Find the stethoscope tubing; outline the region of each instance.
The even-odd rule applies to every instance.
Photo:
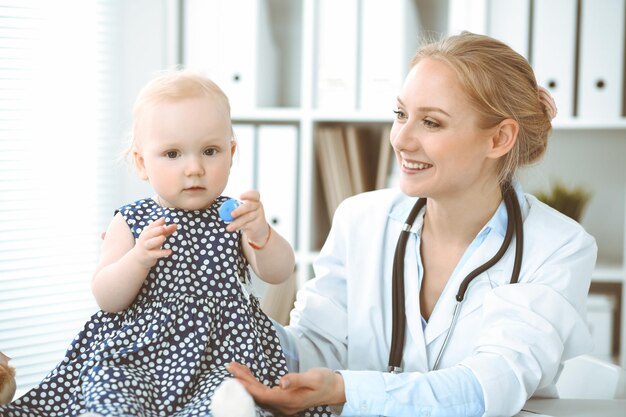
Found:
[[[392,341],[389,358],[388,371],[394,373],[399,373],[403,371],[400,366],[405,336],[406,325],[405,306],[404,279],[404,258],[407,244],[411,228],[418,214],[426,203],[426,199],[419,198],[413,207],[406,221],[400,234],[394,255],[392,283]]]
[[[454,308],[452,320],[441,348],[434,363],[433,370],[438,369],[440,363],[456,324],[465,295],[470,284],[474,279],[497,263],[504,255],[508,249],[514,233],[516,238],[514,263],[512,271],[510,283],[518,283],[523,251],[523,225],[520,205],[514,190],[510,183],[503,186],[503,198],[507,212],[507,228],[503,242],[496,254],[486,262],[469,273],[460,284],[456,297],[457,302]],[[401,360],[405,340],[406,322],[404,283],[404,259],[408,240],[412,226],[418,214],[425,205],[427,200],[421,197],[415,203],[401,231],[394,255],[392,285],[392,340],[389,357],[388,372],[395,373],[402,373]]]

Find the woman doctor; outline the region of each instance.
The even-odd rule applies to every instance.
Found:
[[[591,349],[585,318],[585,302],[597,253],[595,241],[579,224],[524,193],[513,177],[517,167],[535,162],[543,155],[556,109],[550,95],[538,86],[529,62],[504,44],[486,36],[464,33],[419,48],[397,99],[396,115],[390,137],[400,169],[399,190],[374,191],[349,198],[337,209],[330,234],[315,264],[315,277],[299,291],[289,326],[278,330],[293,373],[284,376],[280,387],[271,389],[257,382],[243,365],[232,363],[228,370],[246,386],[257,402],[268,404],[288,414],[316,405],[329,404],[342,416],[510,416],[516,414],[531,395],[557,397],[555,385],[563,361]],[[400,373],[387,373],[393,323],[392,280],[395,247],[408,214],[418,197],[428,199],[410,228],[403,260],[406,331]],[[509,246],[501,259],[470,281],[454,327],[449,333],[460,285],[469,273],[492,258],[502,245],[509,216],[502,194],[511,186],[520,208],[523,225],[522,259],[518,282],[511,284],[518,235]]]

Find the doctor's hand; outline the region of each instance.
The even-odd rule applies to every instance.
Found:
[[[247,367],[236,362],[231,362],[226,369],[240,382],[253,397],[257,403],[273,408],[285,414],[291,415],[297,412],[314,406],[325,405],[343,404],[346,400],[343,378],[340,374],[326,368],[313,368],[304,373],[290,373],[282,377],[278,386],[271,388],[266,386],[259,382]]]

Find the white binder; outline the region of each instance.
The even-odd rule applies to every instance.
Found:
[[[577,0],[534,0],[534,6],[531,62],[535,71],[538,84],[548,89],[553,96],[557,105],[559,118],[571,118],[574,114],[576,51],[576,42]]]
[[[223,193],[226,196],[238,199],[243,192],[256,188],[255,179],[256,163],[255,126],[251,124],[234,124],[233,128],[237,146],[233,159],[228,183]]]
[[[354,110],[356,106],[357,62],[358,40],[358,0],[319,0],[317,4],[316,49],[316,107],[320,109],[331,109]]]
[[[528,58],[530,22],[530,0],[509,0],[505,1],[497,0],[489,0],[487,11],[487,28],[486,33],[490,36],[499,40],[505,43],[524,57]],[[535,4],[543,2],[541,0],[536,0]],[[555,3],[563,3],[560,1],[555,1]],[[556,13],[555,18],[560,16]],[[557,37],[560,34],[556,33]]]
[[[183,16],[182,35],[184,40],[183,51],[183,62],[186,68],[191,69],[205,73],[209,77],[214,78],[220,65],[219,58],[218,42],[217,41],[219,35],[218,28],[219,17],[218,14],[218,6],[219,0],[186,0]]]
[[[390,2],[386,0],[361,0],[361,26],[360,91],[359,108],[365,111],[382,112],[386,111],[390,114],[395,105],[395,100],[409,68],[410,61],[418,45],[419,24],[418,13],[415,2],[411,0],[399,0]]]
[[[468,31],[480,34],[486,34],[487,0],[448,0],[448,35],[456,35],[463,31]]]
[[[269,16],[269,2],[261,0],[191,0],[185,3],[184,13],[185,29],[184,35],[183,58],[185,67],[205,73],[222,88],[230,100],[233,113],[237,114],[259,107],[274,107],[278,101],[277,51],[272,33],[272,27]]]
[[[578,115],[581,119],[608,120],[614,120],[622,116],[624,41],[624,27],[625,5],[623,0],[581,0],[580,31],[579,80]]]
[[[297,171],[298,129],[293,125],[260,125],[257,130],[258,142],[257,154],[258,156],[257,187],[260,193],[268,223],[295,247],[296,241],[296,213],[298,170]]]

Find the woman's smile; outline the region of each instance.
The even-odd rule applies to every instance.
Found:
[[[402,162],[402,167],[409,170],[414,170],[421,171],[429,168],[433,166],[434,165],[422,162],[410,161],[403,159]]]

